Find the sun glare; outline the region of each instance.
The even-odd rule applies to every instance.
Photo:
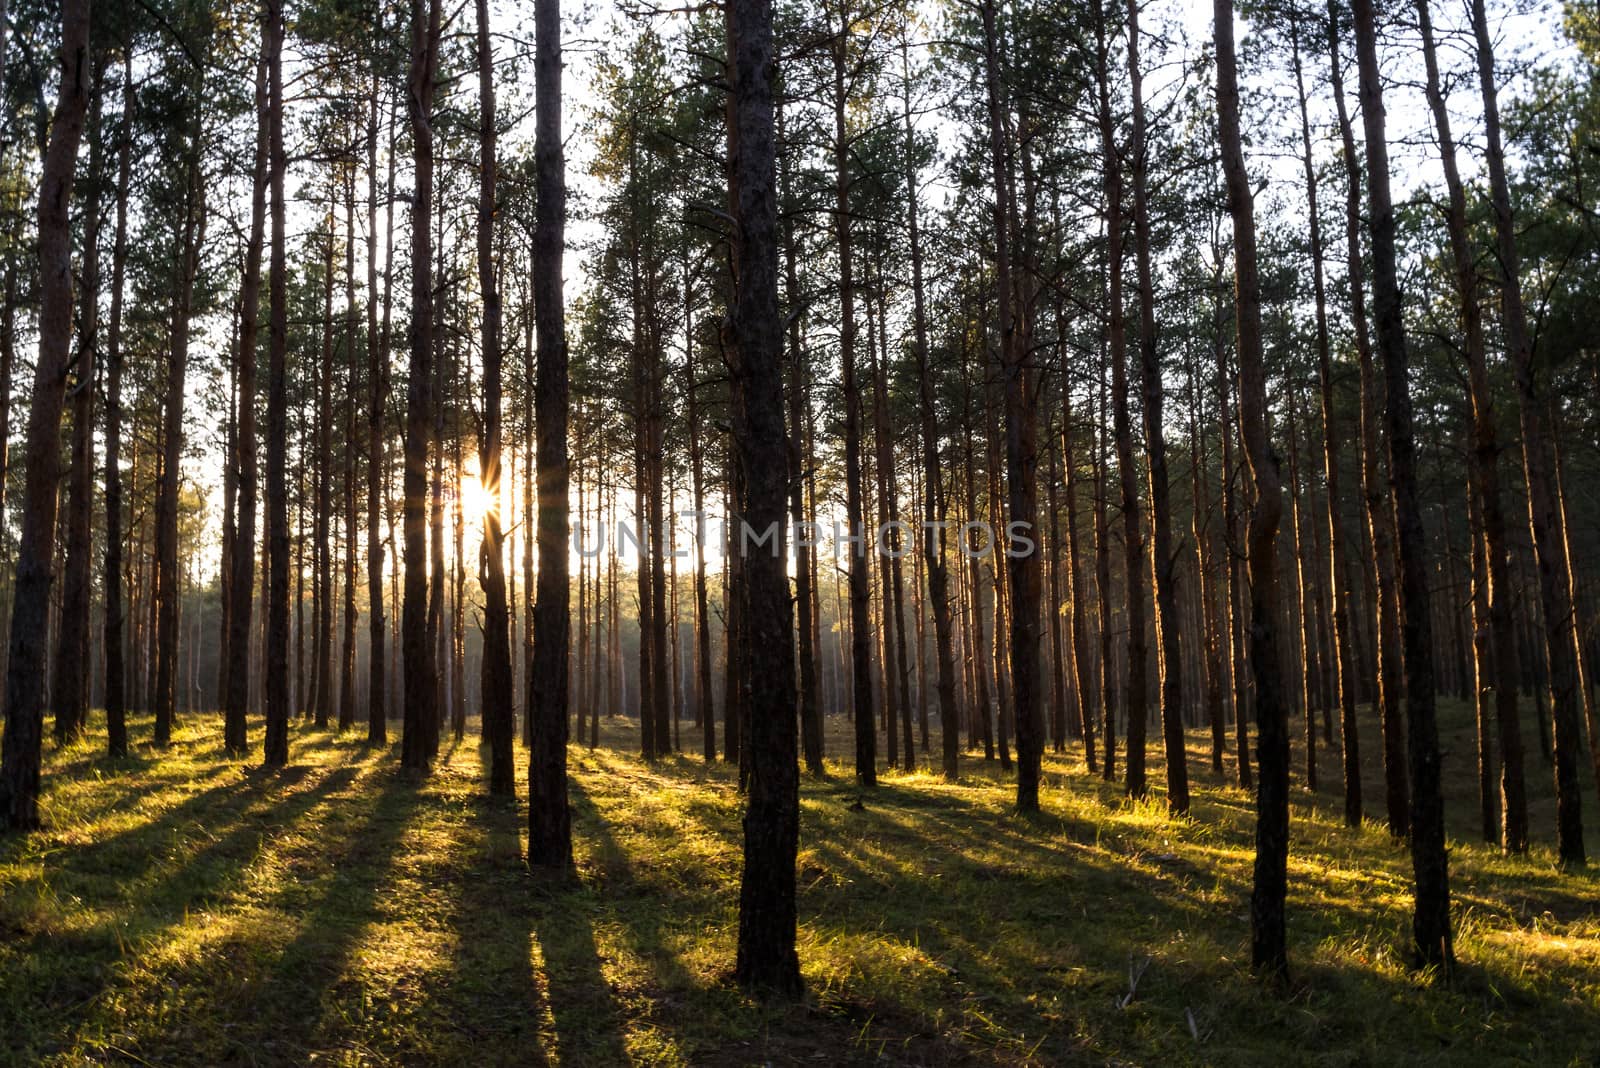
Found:
[[[497,504],[494,498],[482,484],[476,475],[464,472],[459,483],[459,493],[464,516],[469,523],[480,523]]]

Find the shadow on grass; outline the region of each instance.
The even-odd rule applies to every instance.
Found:
[[[454,950],[440,1005],[456,1038],[473,1051],[476,1064],[547,1065],[551,1062],[539,1032],[546,1008],[539,986],[531,944],[539,910],[544,907],[520,854],[521,819],[518,807],[475,790],[469,801],[474,811],[458,843],[460,869],[456,874],[447,921],[454,936]]]
[[[393,890],[401,843],[425,798],[404,773],[386,767],[370,776],[380,782],[360,819],[339,838],[319,843],[321,853],[334,859],[315,899],[302,908],[293,900],[307,889],[291,880],[280,891],[279,911],[303,917],[298,933],[278,955],[264,978],[263,988],[251,996],[247,1025],[231,1034],[234,1055],[245,1061],[264,1051],[283,1058],[286,1063],[305,1063],[314,1052],[342,1044],[340,1031],[368,1022],[355,1018],[349,1001],[370,1004],[368,997],[351,998],[340,986],[348,981],[352,956],[371,927],[385,916],[380,897]]]
[[[261,771],[205,791],[159,817],[100,843],[64,852],[58,865],[47,865],[41,885],[52,894],[116,905],[116,910],[90,924],[59,930],[45,913],[37,930],[20,932],[12,947],[34,963],[36,972],[13,987],[0,975],[0,1034],[37,1034],[37,1020],[57,1021],[73,1035],[83,1030],[85,1010],[119,981],[122,968],[196,913],[233,900],[249,877],[249,865],[277,827],[291,824],[356,784],[359,768],[335,768],[304,789],[281,792],[302,782],[310,769],[301,767],[278,774]]]
[[[623,1038],[622,1019],[611,984],[604,973],[592,920],[601,907],[597,891],[567,877],[535,872],[533,876],[535,901],[533,937],[542,958],[561,1061],[588,1064],[623,1064],[629,1062]],[[607,866],[627,867],[627,857],[610,837],[590,798],[576,781],[570,781],[569,796],[574,816],[574,837],[596,835]]]

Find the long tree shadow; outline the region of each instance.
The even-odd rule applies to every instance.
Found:
[[[399,770],[386,768],[373,774],[383,781],[361,816],[340,833],[328,830],[316,849],[330,867],[311,901],[300,903],[311,886],[291,876],[279,894],[278,911],[303,917],[298,934],[276,956],[251,1001],[254,1013],[232,1032],[232,1054],[241,1060],[255,1060],[264,1054],[283,1063],[305,1063],[326,1050],[343,1046],[347,1032],[357,1033],[373,1022],[360,1017],[388,1006],[383,991],[366,990],[361,980],[350,976],[352,957],[371,927],[395,913],[404,913],[406,895],[396,881],[401,843],[425,799],[421,791]],[[385,896],[396,900],[386,909]]]
[[[543,900],[532,885],[520,851],[521,819],[516,805],[487,797],[476,787],[471,797],[472,815],[458,841],[460,864],[453,881],[449,919],[455,940],[450,972],[439,1006],[456,1040],[475,1052],[473,1064],[544,1065],[551,1063],[539,1033],[545,1008],[534,969],[531,942]]]
[[[95,1015],[102,996],[119,981],[119,969],[159,946],[168,933],[195,913],[232,899],[249,879],[248,867],[276,826],[289,824],[355,785],[359,769],[347,767],[332,770],[308,787],[281,795],[304,779],[309,768],[292,769],[285,776],[264,772],[208,790],[180,806],[188,815],[168,814],[118,836],[108,847],[70,852],[41,879],[40,892],[77,895],[105,918],[88,925],[60,931],[47,921],[15,941],[14,947],[25,959],[50,963],[49,968],[17,977],[0,975],[0,1033],[12,1033],[10,1017],[58,1020],[67,1034],[80,1035],[97,1030]],[[213,831],[196,822],[194,837],[176,838],[174,821],[196,819],[196,805],[209,796],[215,802],[227,797],[228,819]],[[271,795],[259,808],[250,805],[249,800]],[[190,851],[193,840],[205,843]]]
[[[621,1017],[613,990],[601,967],[602,963],[594,932],[593,919],[600,908],[597,891],[566,878],[535,873],[534,939],[543,962],[548,998],[557,1036],[559,1054],[563,1063],[607,1065],[630,1063],[623,1040]],[[626,867],[626,857],[611,838],[591,799],[576,781],[570,781],[569,796],[575,818],[575,834],[596,839],[608,870],[614,864]]]

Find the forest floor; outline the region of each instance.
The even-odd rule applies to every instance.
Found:
[[[1446,704],[1444,726],[1459,971],[1449,979],[1407,968],[1409,859],[1377,823],[1346,831],[1336,788],[1293,792],[1289,917],[1292,987],[1275,993],[1250,978],[1247,903],[1252,854],[1252,797],[1210,770],[1207,739],[1192,735],[1193,818],[1165,816],[1159,739],[1150,748],[1155,800],[1135,806],[1084,768],[1079,754],[1047,757],[1043,817],[1018,818],[1007,775],[969,754],[958,786],[929,773],[887,774],[861,807],[846,765],[802,786],[799,952],[809,991],[803,1004],[773,1009],[746,1000],[731,985],[740,861],[739,804],[733,771],[686,756],[644,765],[630,720],[606,722],[600,749],[571,751],[578,878],[563,882],[531,874],[519,858],[523,815],[485,799],[476,736],[451,746],[433,777],[418,783],[397,770],[397,755],[322,730],[294,729],[291,767],[273,774],[222,757],[219,718],[191,716],[168,751],[108,761],[99,732],[46,758],[45,833],[0,842],[0,1059],[3,1063],[532,1065],[713,1064],[1592,1064],[1600,1062],[1600,877],[1557,871],[1550,847],[1551,783],[1529,728],[1535,851],[1507,860],[1478,842],[1471,723],[1464,706]],[[1365,774],[1369,812],[1382,803],[1376,762]],[[1324,776],[1336,781],[1336,757],[1322,750]],[[842,721],[832,750],[847,751]],[[1594,828],[1592,783],[1584,804]]]

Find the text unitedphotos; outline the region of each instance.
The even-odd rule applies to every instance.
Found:
[[[694,537],[707,546],[720,546],[723,556],[735,551],[745,556],[762,552],[775,556],[790,549],[830,547],[836,560],[847,547],[858,555],[866,555],[869,544],[877,554],[893,559],[904,558],[916,549],[922,537],[930,531],[944,534],[944,539],[968,559],[983,559],[1000,549],[1008,559],[1033,556],[1038,546],[1031,535],[1032,524],[1014,520],[1006,524],[1004,544],[1000,545],[994,527],[986,522],[890,521],[853,533],[843,522],[831,522],[831,537],[821,538],[822,525],[814,522],[771,523],[759,530],[742,520],[709,520],[703,512],[681,511],[676,518],[694,520]],[[627,521],[595,524],[573,524],[571,538],[573,551],[588,559],[600,556],[612,541],[620,551],[631,545],[637,556],[650,556],[648,536]],[[690,549],[682,546],[663,555],[685,560],[690,554]]]

